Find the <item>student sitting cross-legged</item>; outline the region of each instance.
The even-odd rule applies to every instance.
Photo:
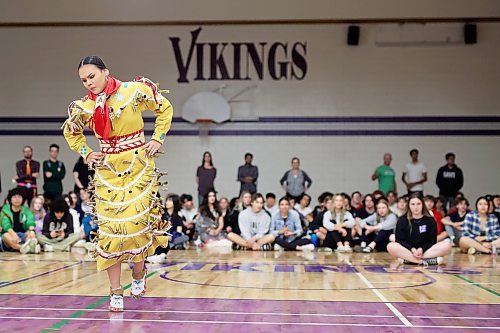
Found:
[[[263,209],[264,201],[262,194],[256,193],[251,196],[251,205],[240,213],[238,216],[238,223],[241,235],[231,232],[226,237],[243,249],[260,250],[270,250],[270,245],[274,240],[274,236],[269,234],[270,218],[267,212]]]
[[[42,234],[38,236],[38,242],[42,244],[45,252],[60,251],[69,251],[71,246],[80,239],[80,233],[74,233],[73,222],[73,218],[69,211],[69,206],[63,198],[59,198],[52,202],[51,211],[45,216]]]
[[[387,249],[389,253],[403,263],[410,263],[428,265],[435,265],[443,263],[443,256],[447,255],[451,251],[452,247],[451,242],[447,239],[438,243],[437,240],[437,225],[435,220],[431,217],[426,208],[421,194],[417,192],[410,195],[408,211],[406,215],[399,218],[396,226],[395,241],[388,244]]]
[[[272,216],[270,233],[274,236],[275,245],[274,249],[279,250],[282,248],[286,250],[314,250],[314,246],[309,239],[301,238],[303,232],[299,215],[295,210],[291,209],[289,200],[286,196],[279,200],[279,211]]]
[[[498,219],[493,213],[489,213],[489,206],[493,204],[491,202],[487,197],[481,196],[476,201],[476,210],[466,214],[462,228],[462,236],[459,241],[459,245],[462,251],[471,254],[475,254],[476,252],[487,253],[491,253],[494,247],[500,248],[500,228]]]
[[[376,249],[379,251],[385,250],[389,241],[390,234],[392,234],[397,222],[397,216],[391,212],[389,202],[381,197],[376,204],[376,213],[364,219],[357,218],[358,225],[362,228],[361,243],[362,252],[369,253]]]

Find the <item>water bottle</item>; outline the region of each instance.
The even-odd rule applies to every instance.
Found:
[[[311,233],[311,240],[312,244],[316,247],[318,247],[318,239],[317,235],[313,233],[312,235]]]
[[[492,244],[491,253],[494,257],[495,256],[497,255],[497,251],[496,244]]]

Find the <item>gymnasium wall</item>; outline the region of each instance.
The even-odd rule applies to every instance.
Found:
[[[478,44],[466,45],[460,42],[414,45],[382,46],[376,43],[384,38],[384,29],[394,29],[394,23],[362,24],[359,46],[346,46],[347,24],[320,23],[312,24],[189,24],[197,18],[201,20],[245,19],[244,11],[248,20],[277,19],[317,19],[412,17],[449,17],[498,15],[498,9],[493,1],[485,1],[485,7],[472,6],[470,1],[445,1],[431,10],[395,1],[384,1],[388,12],[362,1],[317,2],[306,9],[296,1],[280,12],[283,1],[273,2],[263,14],[253,6],[234,7],[227,1],[217,2],[227,10],[225,17],[213,7],[200,8],[198,16],[189,11],[190,2],[171,2],[173,10],[164,10],[166,5],[152,0],[133,16],[126,9],[92,12],[87,7],[75,12],[62,3],[51,12],[32,1],[22,1],[0,10],[0,22],[87,22],[108,21],[119,22],[168,20],[186,20],[176,25],[103,25],[0,25],[0,40],[4,46],[0,55],[4,80],[0,80],[1,117],[18,118],[11,121],[0,121],[0,169],[5,193],[14,174],[14,161],[20,158],[23,144],[31,144],[35,150],[35,159],[46,159],[49,144],[55,142],[61,145],[61,158],[70,170],[77,158],[67,147],[57,130],[68,103],[86,93],[77,76],[78,61],[85,55],[99,54],[118,79],[127,80],[139,74],[152,78],[171,92],[167,97],[173,102],[176,118],[181,116],[182,105],[192,95],[201,91],[219,91],[229,102],[236,122],[213,127],[208,138],[199,138],[196,127],[176,121],[164,147],[166,154],[157,162],[170,173],[170,191],[196,193],[194,175],[204,150],[211,150],[219,173],[215,184],[221,195],[231,196],[237,193],[236,170],[246,151],[252,152],[260,169],[259,191],[281,193],[278,181],[290,165],[290,158],[297,155],[314,182],[311,193],[315,197],[323,190],[368,192],[376,187],[369,177],[386,152],[392,152],[399,179],[410,148],[419,147],[422,161],[427,165],[430,180],[426,185],[426,192],[437,193],[434,181],[437,168],[444,163],[444,153],[454,151],[465,174],[464,192],[471,198],[486,192],[500,192],[499,167],[500,96],[498,92],[500,73],[500,23],[478,22]],[[175,57],[175,39],[179,38],[177,59],[185,66],[193,31],[200,29],[184,82],[180,82],[179,63]],[[449,30],[454,37],[461,33],[462,23],[429,23],[423,32]],[[256,66],[247,48],[254,48],[263,67]],[[65,182],[65,190],[73,186],[69,174]],[[235,45],[242,45],[240,57],[235,56]],[[103,9],[114,8],[115,1],[108,1]],[[22,5],[31,6],[31,11],[19,11]],[[228,74],[223,73],[221,58]],[[234,73],[239,65],[240,76]],[[400,180],[397,187],[404,189]],[[12,130],[25,134],[15,135]]]

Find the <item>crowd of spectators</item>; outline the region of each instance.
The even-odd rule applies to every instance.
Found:
[[[171,222],[169,250],[160,248],[155,255],[148,259],[152,262],[162,262],[170,249],[182,250],[190,246],[207,247],[222,247],[238,250],[311,251],[317,248],[326,251],[370,253],[376,251],[387,251],[404,263],[440,264],[453,245],[468,253],[495,253],[500,244],[500,195],[487,195],[477,198],[473,207],[460,191],[463,186],[463,172],[455,163],[455,154],[445,154],[446,164],[439,169],[436,175],[436,183],[439,189],[438,196],[424,195],[424,185],[428,180],[427,169],[419,159],[419,151],[413,148],[410,152],[411,160],[405,167],[401,178],[406,187],[404,194],[398,195],[396,184],[396,173],[391,166],[392,156],[384,153],[383,164],[376,168],[371,178],[378,181],[377,190],[363,195],[359,190],[349,194],[341,192],[324,192],[317,199],[317,205],[313,206],[311,196],[307,193],[313,182],[310,176],[300,168],[300,159],[294,156],[291,166],[279,181],[283,189],[283,195],[278,199],[274,192],[263,195],[258,192],[259,168],[253,164],[253,154],[244,154],[244,164],[238,168],[237,173],[240,189],[238,196],[232,198],[219,196],[214,186],[217,172],[210,152],[204,152],[201,165],[196,170],[198,209],[194,203],[192,194],[169,194],[164,198],[165,208],[164,219]],[[57,251],[70,251],[72,247],[82,247],[91,250],[95,247],[93,238],[98,227],[92,217],[88,204],[89,195],[85,190],[93,174],[82,157],[73,168],[74,189],[67,194],[63,192],[62,181],[67,173],[64,163],[58,160],[59,147],[54,144],[49,147],[49,159],[41,164],[33,159],[33,149],[27,145],[23,149],[23,159],[16,163],[16,187],[10,190],[0,213],[1,249],[5,251],[18,251],[24,254]],[[43,188],[37,184],[41,174],[43,178]]]

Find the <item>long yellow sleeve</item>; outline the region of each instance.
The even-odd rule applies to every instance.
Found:
[[[79,103],[81,101],[75,101],[71,103],[69,108],[70,112],[70,116],[65,122],[62,127],[64,136],[67,142],[71,149],[81,155],[85,159],[93,150],[87,145],[85,137],[83,133],[84,129],[88,125],[91,114],[82,107]]]
[[[140,91],[146,96],[145,101],[148,109],[153,111],[155,115],[155,127],[153,135],[151,139],[159,142],[163,143],[169,130],[170,129],[173,115],[173,108],[170,102],[163,96],[159,93],[156,94],[156,100],[153,92],[151,88],[145,84],[141,83],[139,86]]]

